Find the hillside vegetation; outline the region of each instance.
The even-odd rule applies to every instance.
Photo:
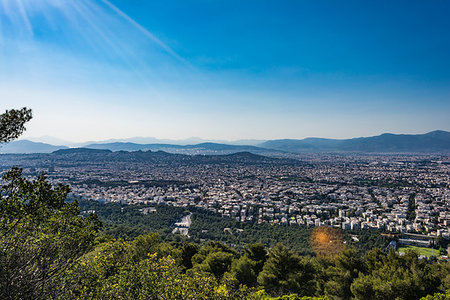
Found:
[[[299,297],[326,297],[330,299],[416,299],[437,293],[434,299],[445,299],[445,291],[450,289],[450,263],[418,259],[417,253],[409,252],[402,256],[392,252],[387,253],[376,248],[363,255],[358,255],[356,250],[340,243],[339,251],[320,251],[318,256],[299,256],[290,247],[279,243],[269,249],[259,243],[247,244],[243,249],[215,241],[200,244],[183,241],[163,242],[160,234],[154,233],[114,239],[104,233],[100,234],[101,223],[96,215],[81,216],[77,202],[65,202],[69,187],[61,185],[53,187],[43,175],[33,181],[26,180],[19,169],[15,168],[5,174],[0,206],[0,238],[2,247],[0,251],[0,298],[5,299],[267,299],[291,295],[288,299],[303,299]],[[325,231],[316,237],[318,242],[334,241]]]

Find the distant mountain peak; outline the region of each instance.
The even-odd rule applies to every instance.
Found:
[[[261,147],[278,150],[283,150],[296,153],[301,152],[366,152],[389,153],[450,153],[450,132],[441,130],[437,130],[424,134],[400,134],[386,133],[376,136],[337,140],[339,139],[308,138],[301,140],[274,140],[265,142],[259,145]]]
[[[450,136],[450,132],[442,130],[434,130],[436,131],[432,131],[426,134],[426,135],[439,136]]]
[[[35,142],[28,140],[17,140],[6,144],[0,145],[0,153],[6,154],[17,153],[27,154],[34,153],[50,153],[56,150],[69,148],[65,146],[56,146],[40,142]]]

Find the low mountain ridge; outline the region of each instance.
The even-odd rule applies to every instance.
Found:
[[[65,146],[56,146],[44,143],[38,142],[34,142],[27,140],[17,140],[19,141],[14,141],[0,146],[0,154],[8,154],[19,153],[23,154],[38,153],[50,153],[60,149],[69,149]]]
[[[276,158],[259,155],[248,152],[241,152],[225,155],[190,155],[169,153],[161,151],[116,151],[82,148],[73,148],[69,149],[61,149],[49,154],[48,153],[42,154],[37,153],[33,154],[8,154],[7,160],[14,165],[16,160],[22,162],[25,160],[33,165],[33,161],[40,161],[44,160],[50,165],[57,166],[97,164],[120,163],[130,164],[131,163],[140,163],[161,165],[165,165],[169,164],[182,166],[189,165],[212,165],[217,164],[240,165],[269,164],[273,165],[288,164],[298,164],[302,162],[292,159]]]
[[[450,132],[440,130],[422,134],[396,134],[386,133],[378,136],[347,139],[340,140],[336,139],[312,138],[308,138],[300,140],[291,139],[279,140],[273,140],[262,143],[258,146],[269,149],[282,150],[295,153],[308,152],[365,152],[388,153],[425,153],[450,152]]]
[[[272,152],[281,152],[278,150],[272,150],[254,146],[246,145],[237,145],[223,144],[208,142],[198,144],[188,145],[157,144],[142,144],[130,143],[114,142],[116,143],[96,144],[90,144],[85,146],[86,148],[97,149],[107,149],[113,151],[162,151],[171,153],[190,154],[225,154],[223,155],[239,152],[250,152],[258,154],[262,154]]]

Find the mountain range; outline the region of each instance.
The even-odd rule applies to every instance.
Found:
[[[339,139],[308,138],[301,140],[275,140],[267,141],[259,145],[260,147],[296,153],[307,152],[366,152],[389,153],[425,153],[450,152],[450,132],[444,131],[435,131],[424,134],[409,135],[407,134],[390,134],[388,133],[377,136],[337,140]]]
[[[168,143],[151,143],[147,144],[127,142],[101,142],[86,144],[82,148],[117,151],[162,151],[181,154],[201,154],[205,155],[222,154],[230,154],[240,152],[250,152],[255,154],[266,155],[285,153],[328,152],[351,152],[374,153],[450,153],[450,132],[444,131],[434,131],[424,134],[392,134],[388,133],[377,136],[346,139],[331,139],[319,138],[291,139],[272,140],[261,142],[255,145],[240,145],[238,141],[233,144],[227,143],[217,143],[207,142],[187,145]],[[50,153],[57,150],[70,148],[66,146],[57,146],[49,144],[24,140],[19,140],[0,146],[0,153]],[[256,140],[247,140],[252,143]]]
[[[214,143],[218,144],[239,145],[256,145],[265,142],[265,140],[260,140],[250,139],[229,141],[223,140],[208,140],[196,137],[192,137],[185,139],[174,140],[172,139],[161,139],[153,137],[136,137],[115,139],[111,139],[99,141],[77,142],[72,142],[56,138],[49,136],[43,136],[39,137],[31,137],[27,139],[33,142],[40,142],[49,144],[54,145],[64,145],[70,147],[85,147],[92,144],[103,144],[122,143],[145,144],[157,144],[180,145],[194,145],[204,143]]]

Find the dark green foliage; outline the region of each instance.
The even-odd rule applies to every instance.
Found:
[[[327,297],[317,297],[299,296],[295,294],[290,294],[292,295],[284,295],[280,297],[269,297],[263,299],[278,300],[329,300],[329,298]]]
[[[344,230],[344,237],[351,246],[356,249],[359,255],[365,255],[369,251],[374,248],[385,249],[389,243],[391,239],[385,236],[381,235],[382,231],[380,230],[358,230],[349,232]],[[352,234],[356,235],[359,241],[353,241],[350,236]]]
[[[256,244],[250,244],[245,247],[245,254],[244,256],[248,257],[253,263],[254,261],[254,272],[257,274],[262,271],[264,265],[268,257],[268,254],[266,249],[263,244],[259,243],[254,243]]]
[[[95,201],[78,200],[83,211],[87,211],[94,210],[104,225],[102,231],[106,234],[110,235],[115,238],[132,239],[140,235],[154,232],[158,232],[163,238],[170,234],[173,228],[171,226],[186,214],[184,208],[165,206],[157,206],[157,213],[144,214],[138,210],[147,207],[146,205],[122,205],[118,203],[109,203],[105,204]]]
[[[251,243],[261,243],[267,247],[271,247],[279,242],[289,245],[294,249],[296,253],[303,255],[314,255],[309,242],[312,229],[295,226],[286,226],[272,225],[265,223],[261,224],[253,223],[244,223],[238,222],[230,218],[224,218],[219,215],[194,208],[189,209],[194,212],[192,225],[189,231],[191,236],[195,242],[200,242],[203,240],[218,240],[230,244],[242,246],[242,248]],[[230,231],[225,231],[224,228],[230,228]]]
[[[131,257],[134,261],[138,261],[142,260],[146,258],[148,254],[152,254],[157,252],[159,246],[161,241],[159,234],[155,233],[150,233],[150,234],[138,236],[132,242],[133,249],[131,252]]]
[[[232,268],[232,273],[239,283],[249,286],[255,286],[257,283],[257,278],[259,274],[262,270],[268,256],[267,250],[265,248],[260,242],[255,244],[250,244],[245,247],[244,255],[234,262]]]
[[[25,130],[25,124],[32,119],[32,114],[31,109],[23,108],[18,110],[13,109],[11,110],[6,110],[6,112],[0,115],[0,143],[5,143],[15,139],[19,137]]]
[[[7,183],[2,188],[2,194],[0,200],[0,242],[2,246],[0,250],[0,299],[47,299],[55,296],[61,292],[58,279],[73,263],[79,257],[92,247],[98,229],[100,225],[95,214],[85,218],[79,216],[79,210],[77,202],[69,203],[65,202],[69,187],[61,185],[53,188],[43,175],[31,182],[22,177],[21,169],[15,168],[5,174],[3,178]]]
[[[258,275],[258,284],[268,292],[273,295],[281,295],[291,293],[295,293],[301,295],[310,295],[314,293],[314,288],[315,284],[313,283],[314,275],[314,271],[309,261],[298,256],[282,244],[278,244],[273,248],[271,250],[268,259],[264,265],[262,272]]]
[[[202,263],[206,258],[209,254],[213,253],[220,252],[228,253],[236,257],[238,256],[237,251],[234,249],[220,242],[210,241],[206,244],[206,245],[202,247],[198,253],[193,256],[192,261],[193,263],[198,264]]]
[[[365,257],[365,268],[367,272],[371,272],[382,267],[382,266],[385,262],[385,258],[386,256],[385,252],[384,252],[378,248],[374,248],[367,253]]]
[[[182,264],[185,269],[189,269],[193,267],[192,261],[192,257],[196,254],[197,254],[200,248],[197,244],[185,242],[181,247],[181,254]]]
[[[199,264],[195,264],[194,268],[202,271],[212,273],[216,278],[220,279],[225,273],[229,271],[234,258],[233,254],[225,252],[213,252],[208,254],[204,260]]]
[[[255,271],[255,262],[251,260],[246,256],[242,256],[237,260],[233,263],[232,269],[232,273],[235,278],[237,279],[240,284],[246,285],[251,287],[255,286],[257,282],[257,278],[258,274]]]
[[[170,255],[159,258],[157,254],[150,254],[140,260],[131,259],[131,253],[135,253],[137,244],[120,240],[99,245],[96,249],[80,258],[77,264],[70,269],[62,280],[63,284],[67,287],[61,298],[66,299],[187,299],[255,299],[248,288],[231,285],[228,279],[223,283],[218,281],[210,274],[193,271],[184,275],[176,261],[172,259]]]
[[[234,259],[238,256],[235,250],[219,242],[208,242],[205,246],[201,248],[199,252],[192,257],[193,269],[200,272],[205,272],[213,274],[216,278],[220,279],[226,272],[230,271],[231,265]]]
[[[353,249],[346,249],[342,254],[335,258],[334,264],[326,269],[326,273],[328,277],[328,281],[325,283],[324,290],[326,295],[332,298],[341,299],[350,299],[352,294],[350,288],[353,281],[360,273],[364,271],[364,267],[362,259],[358,257],[356,251]]]
[[[392,250],[386,258],[375,253],[370,253],[370,270],[364,274],[355,279],[351,286],[352,295],[357,299],[416,299],[438,291],[437,289],[442,279],[437,273],[432,271],[432,265],[424,260],[419,260],[417,254],[409,251],[405,256],[400,256]],[[373,262],[376,258],[376,263]]]

